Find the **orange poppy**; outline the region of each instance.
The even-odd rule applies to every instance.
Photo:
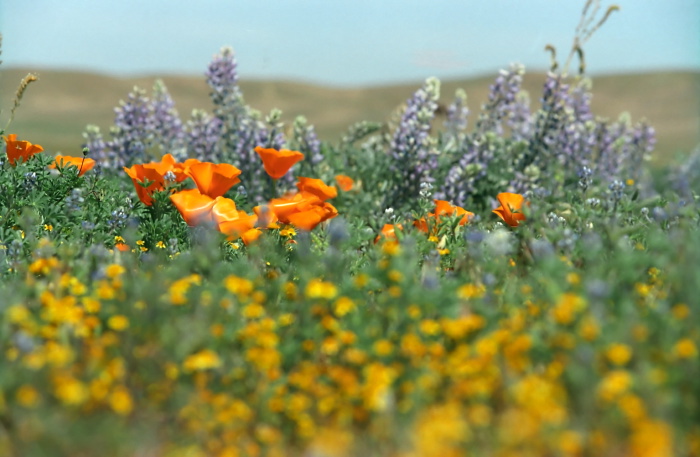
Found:
[[[403,230],[402,224],[385,224],[382,228],[380,234],[376,236],[374,242],[375,244],[383,237],[388,240],[397,240],[396,230]]]
[[[274,218],[269,216],[268,226],[272,223],[281,222],[285,224],[290,224],[305,230],[311,230],[321,222],[334,217],[338,214],[336,208],[329,203],[323,201],[316,195],[306,192],[288,194],[281,198],[272,199],[267,206],[267,210],[273,214]],[[260,214],[263,207],[256,207],[256,213]]]
[[[19,158],[23,162],[25,162],[35,154],[43,151],[43,147],[39,145],[35,145],[27,141],[17,141],[17,134],[10,134],[4,137],[3,137],[6,143],[6,153],[10,164],[14,165]]]
[[[168,172],[172,172],[175,178],[175,182],[180,182],[186,179],[187,175],[183,171],[182,164],[177,163],[171,154],[165,154],[160,162],[153,162],[145,164],[136,164],[129,168],[124,167],[124,170],[132,180],[139,199],[147,206],[151,206],[153,202],[152,197],[153,192],[165,189],[165,178]],[[148,181],[148,186],[142,185]]]
[[[428,218],[434,220],[434,224],[430,224],[428,219],[424,218],[414,221],[413,225],[420,231],[426,233],[430,233],[430,226],[437,230],[437,224],[440,224],[440,215],[457,216],[464,216],[459,220],[459,225],[464,225],[469,222],[470,218],[475,215],[471,212],[467,211],[460,207],[454,206],[446,200],[434,200],[436,206],[434,212],[428,214]]]
[[[217,197],[214,202],[211,212],[212,218],[221,232],[236,238],[254,228],[259,216],[253,214],[249,215],[245,211],[241,211],[237,209],[234,201],[230,199],[222,197]]]
[[[214,199],[202,194],[196,189],[190,189],[171,194],[170,199],[176,207],[188,225],[193,226],[212,220],[212,209],[215,203]]]
[[[298,151],[283,149],[279,150],[272,148],[265,148],[258,146],[253,150],[262,158],[264,168],[268,175],[274,179],[279,179],[287,173],[294,164],[304,159],[304,154]]]
[[[439,221],[439,216],[445,214],[445,215],[464,216],[459,220],[459,225],[464,225],[468,223],[471,217],[474,217],[474,213],[468,211],[458,206],[454,206],[447,201],[443,200],[434,200],[436,207],[434,213],[431,214]]]
[[[258,226],[265,227],[271,229],[279,228],[278,219],[275,213],[270,209],[269,205],[265,204],[266,205],[260,205],[253,208],[254,213],[258,216]]]
[[[79,171],[79,176],[81,176],[86,172],[92,169],[96,162],[90,158],[69,156],[57,155],[55,159],[54,163],[50,164],[48,168],[55,169],[58,167],[64,168],[68,166],[72,166],[76,167]]]
[[[348,176],[340,174],[335,176],[336,183],[337,183],[341,190],[345,192],[349,191],[353,188],[354,184],[354,180]]]
[[[127,244],[120,242],[116,244],[115,243],[115,248],[120,251],[123,252],[127,252],[131,249]]]
[[[213,198],[223,196],[231,187],[240,182],[238,177],[242,171],[232,165],[224,163],[219,164],[215,164],[208,162],[199,162],[188,164],[186,173],[194,180],[201,193]]]
[[[308,231],[313,230],[319,223],[331,218],[336,217],[338,213],[336,208],[329,203],[325,202],[319,205],[313,205],[306,210],[293,213],[289,215],[288,219],[290,224],[298,228]]]
[[[240,235],[240,238],[243,240],[244,244],[248,245],[259,238],[261,236],[262,232],[260,229],[256,228],[251,228],[253,229],[248,230]]]
[[[526,216],[521,211],[523,204],[526,203],[522,195],[513,193],[500,193],[496,196],[501,206],[492,211],[495,213],[505,222],[512,227],[518,226],[520,221],[526,220]]]
[[[155,168],[140,164],[136,164],[129,168],[124,167],[124,170],[132,180],[138,197],[145,205],[150,206],[153,204],[152,196],[153,192],[164,189],[164,177]],[[148,185],[143,185],[147,183],[148,181]]]
[[[314,195],[323,201],[337,197],[337,189],[333,186],[329,186],[319,179],[303,177],[299,177],[296,186],[302,193],[307,192]]]

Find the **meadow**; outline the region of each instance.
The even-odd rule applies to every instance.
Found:
[[[0,456],[357,456],[700,456],[700,330],[698,326],[700,149],[649,167],[657,146],[653,125],[624,113],[613,121],[594,112],[590,78],[553,67],[530,97],[523,89],[525,69],[515,64],[494,76],[482,106],[469,104],[464,89],[446,94],[439,80],[428,77],[385,122],[362,121],[350,126],[334,141],[321,141],[313,125],[303,115],[287,121],[280,109],[262,113],[248,105],[233,51],[223,47],[205,71],[211,107],[181,119],[165,82],[156,82],[152,90],[134,89],[116,109],[112,128],[89,126],[75,153],[60,156],[6,127],[0,181]],[[28,78],[14,96],[23,103],[31,99],[34,83]],[[22,117],[24,108],[4,105],[2,116]]]

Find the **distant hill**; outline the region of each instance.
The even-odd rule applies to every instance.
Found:
[[[82,133],[87,124],[98,124],[105,135],[114,119],[114,108],[136,84],[150,92],[156,77],[120,78],[91,73],[34,69],[3,69],[0,73],[0,122],[6,122],[18,82],[29,70],[38,73],[40,80],[29,87],[10,130],[52,152],[77,153],[83,140]],[[651,73],[598,76],[593,78],[593,110],[598,115],[614,119],[622,112],[628,111],[634,120],[647,118],[659,133],[655,160],[664,162],[677,153],[686,153],[700,143],[700,72],[658,72]],[[241,86],[246,102],[264,113],[275,107],[283,110],[285,122],[290,125],[296,115],[303,114],[314,124],[321,139],[336,142],[351,123],[362,120],[383,121],[420,86],[421,82],[388,86],[344,89],[284,81],[242,81]],[[159,78],[164,81],[175,101],[182,118],[186,120],[194,107],[212,111],[204,76],[166,76]],[[467,90],[472,124],[495,76],[442,82],[441,102],[448,105],[458,87]],[[544,74],[526,74],[524,85],[534,103],[539,103]]]

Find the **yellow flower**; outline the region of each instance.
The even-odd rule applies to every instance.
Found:
[[[355,309],[355,305],[354,301],[347,297],[343,296],[338,299],[335,303],[334,309],[336,316],[341,317],[347,314]]]
[[[107,322],[108,327],[113,330],[118,331],[122,331],[126,330],[129,326],[129,321],[127,317],[123,315],[114,315],[109,318]]]
[[[307,285],[305,290],[305,294],[307,298],[317,298],[332,299],[338,294],[337,288],[334,284],[317,279],[312,279]]]
[[[259,304],[256,303],[245,306],[242,311],[243,316],[249,319],[252,319],[262,317],[265,313],[264,307]]]
[[[689,338],[685,338],[680,340],[674,345],[673,352],[675,356],[681,359],[689,359],[697,356],[698,352],[697,348],[694,342]]]
[[[54,394],[61,402],[67,405],[78,405],[83,403],[89,397],[89,390],[85,384],[71,376],[61,376],[55,379],[55,387]]]
[[[182,365],[185,372],[202,371],[220,367],[222,364],[221,360],[215,352],[209,349],[205,349],[187,357]]]
[[[615,370],[607,374],[599,384],[598,389],[598,394],[603,400],[612,401],[628,391],[632,385],[632,378],[629,372],[622,370]]]
[[[105,274],[108,278],[113,279],[123,274],[126,270],[122,265],[116,264],[111,264],[105,268]]]
[[[632,355],[632,351],[630,347],[624,344],[617,343],[609,346],[606,352],[606,356],[609,361],[613,364],[619,366],[625,365],[631,359]]]
[[[109,404],[113,411],[120,415],[126,415],[130,414],[133,409],[133,401],[131,396],[127,388],[123,386],[116,386],[112,392],[109,397]]]
[[[436,335],[440,332],[441,328],[440,324],[436,321],[431,319],[426,319],[421,321],[419,325],[420,331],[425,334],[432,336]]]
[[[236,295],[240,298],[246,298],[252,293],[253,289],[253,284],[250,280],[233,275],[230,275],[225,278],[224,283],[225,287],[232,293]]]
[[[375,342],[373,346],[373,350],[378,356],[382,357],[390,355],[393,351],[393,344],[389,341],[385,339],[382,339]]]
[[[40,400],[40,395],[38,391],[33,387],[25,384],[20,387],[17,391],[15,395],[18,403],[22,406],[28,408],[33,408],[37,406]]]
[[[482,285],[477,285],[469,283],[462,286],[457,290],[457,296],[462,299],[468,300],[469,299],[482,297],[485,293],[485,287]]]
[[[685,304],[681,303],[672,307],[671,312],[675,319],[680,320],[686,319],[690,314],[690,308]]]
[[[551,309],[550,314],[553,319],[558,323],[562,325],[568,325],[573,322],[578,312],[579,312],[585,308],[586,304],[584,299],[574,294],[566,293],[561,296],[557,304]]]

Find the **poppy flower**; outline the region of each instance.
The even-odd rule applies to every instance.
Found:
[[[23,162],[25,162],[35,154],[43,151],[43,147],[39,145],[35,145],[27,141],[17,141],[17,134],[10,134],[4,137],[6,144],[6,153],[10,164],[14,165],[19,158]]]
[[[397,240],[396,234],[396,230],[403,230],[402,224],[385,224],[382,228],[380,234],[376,236],[374,242],[375,244],[383,237],[388,240]]]
[[[474,213],[468,211],[458,206],[454,206],[447,201],[443,200],[434,200],[436,207],[433,214],[437,221],[440,215],[459,216],[464,216],[459,220],[459,225],[464,225],[468,223],[471,217],[474,217]]]
[[[512,227],[518,226],[520,221],[526,220],[526,216],[520,211],[525,201],[523,195],[512,193],[498,193],[497,198],[501,206],[493,210],[503,221]]]
[[[86,172],[92,169],[95,164],[95,160],[90,158],[69,156],[57,155],[55,159],[55,162],[49,165],[49,169],[55,169],[58,167],[64,168],[68,166],[72,166],[76,167],[79,171],[78,175],[81,176]]]
[[[296,186],[302,193],[307,192],[314,195],[323,201],[337,197],[337,189],[333,186],[329,186],[319,179],[303,177],[299,177]]]
[[[329,203],[325,202],[319,205],[313,205],[306,210],[297,212],[290,214],[288,219],[290,224],[298,228],[308,231],[313,230],[319,223],[331,218],[336,217],[338,213],[336,208]]]
[[[215,164],[208,162],[199,162],[197,163],[191,163],[187,168],[186,172],[195,182],[200,192],[212,198],[216,198],[225,194],[231,187],[240,182],[238,177],[242,171],[232,165],[224,163],[219,164]]]
[[[201,193],[196,189],[190,189],[171,194],[170,199],[176,207],[188,225],[193,226],[212,220],[212,209],[215,203],[215,200]]]
[[[272,199],[267,206],[267,210],[273,214],[274,218],[268,216],[271,223],[280,222],[293,225],[298,228],[306,230],[311,230],[321,222],[334,217],[338,214],[336,208],[329,203],[323,201],[317,196],[308,192],[299,192],[301,193],[288,194],[281,198]],[[255,210],[257,214],[261,213],[263,207],[256,207]]]
[[[428,219],[424,218],[414,221],[413,225],[420,231],[429,234],[431,225],[435,230],[440,222],[440,216],[444,215],[451,216],[464,216],[459,220],[459,225],[464,225],[468,223],[470,219],[474,214],[458,206],[454,206],[446,200],[434,200],[436,206],[434,212],[428,214]],[[430,223],[431,218],[435,223]]]
[[[147,206],[151,206],[153,202],[152,197],[153,192],[164,189],[167,173],[171,172],[175,179],[175,182],[180,182],[186,179],[187,177],[182,168],[182,164],[178,164],[170,153],[163,156],[160,162],[153,162],[145,164],[136,164],[129,168],[124,167],[124,170],[132,180],[139,199]],[[143,185],[148,181],[148,186]]]
[[[347,192],[351,190],[353,188],[354,184],[354,180],[348,176],[340,174],[335,176],[335,178],[336,182],[342,191]]]
[[[304,154],[298,151],[283,149],[279,150],[272,148],[265,148],[258,146],[254,150],[260,157],[263,162],[264,169],[272,179],[279,179],[287,173],[294,164],[304,159]]]
[[[251,228],[253,229],[248,230],[240,235],[240,238],[243,240],[244,244],[248,245],[259,238],[261,236],[262,232],[260,229],[256,228]]]
[[[245,211],[241,211],[237,209],[234,201],[230,199],[222,197],[217,197],[214,202],[211,212],[212,218],[221,233],[232,236],[236,238],[240,236],[244,233],[254,228],[259,217],[254,214],[249,215]]]

